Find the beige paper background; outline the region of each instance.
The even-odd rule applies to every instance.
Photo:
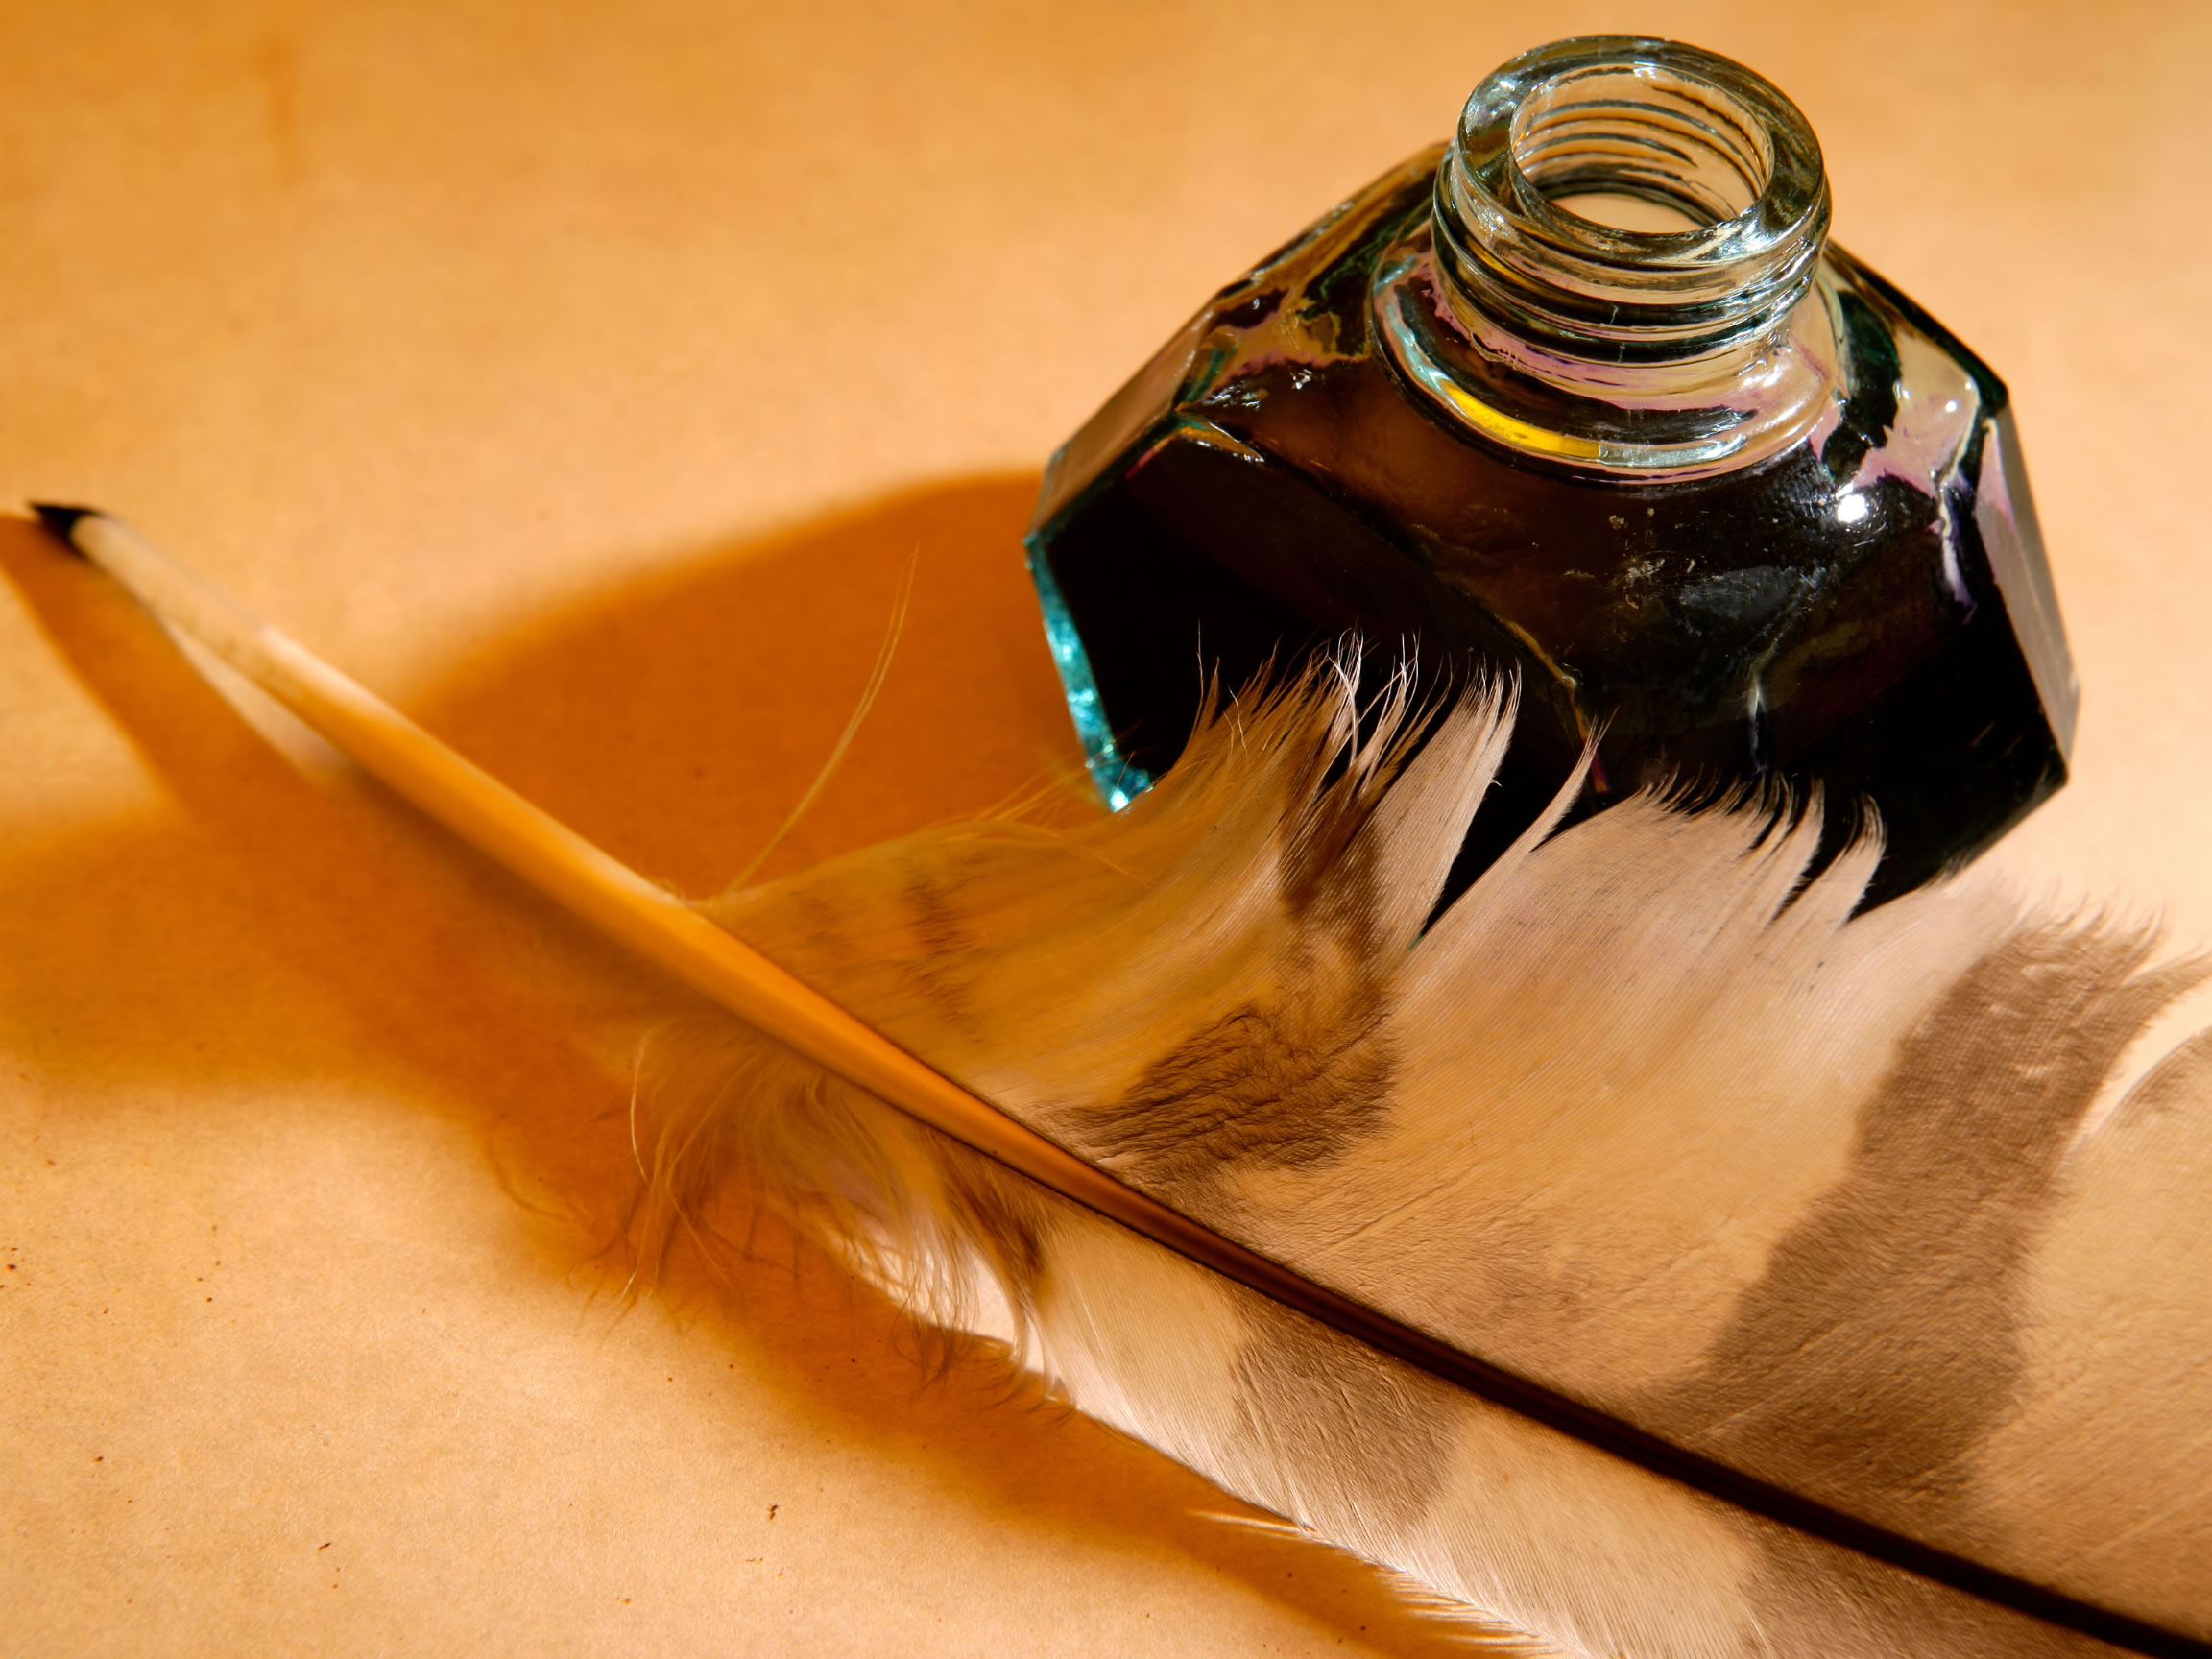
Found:
[[[2157,4],[1798,7],[1409,4],[809,5],[8,0],[0,9],[0,493],[110,505],[628,859],[701,891],[739,869],[819,763],[864,679],[904,563],[919,553],[915,614],[878,709],[787,856],[808,858],[998,800],[1073,758],[1015,550],[1037,464],[1202,296],[1349,188],[1448,128],[1465,89],[1499,59],[1546,37],[1612,27],[1679,35],[1751,61],[1800,100],[1828,146],[1840,236],[1973,342],[2012,382],[2086,695],[2075,783],[1998,855],[2032,886],[2164,909],[2186,938],[2211,940],[2212,559],[2199,450],[2211,422],[2210,7]],[[1238,1508],[1171,1465],[970,1368],[931,1381],[882,1310],[778,1249],[619,1316],[604,1244],[624,1199],[626,1056],[666,993],[305,743],[271,750],[100,580],[6,521],[0,555],[0,1653],[1422,1653],[1444,1645],[1362,1572],[1304,1545],[1207,1519]]]

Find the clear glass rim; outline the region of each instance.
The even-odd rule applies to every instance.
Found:
[[[1726,346],[1774,323],[1802,294],[1825,241],[1831,204],[1819,145],[1805,115],[1774,85],[1743,64],[1700,48],[1651,37],[1617,35],[1576,37],[1536,48],[1497,68],[1471,94],[1436,185],[1439,252],[1463,298],[1518,330],[1564,344],[1653,356],[1692,354]],[[1577,177],[1577,189],[1609,188],[1703,209],[1710,221],[1678,230],[1623,229],[1576,213],[1553,199],[1569,192],[1530,173],[1531,112],[1578,109],[1607,110],[1637,132],[1607,134],[1637,165],[1590,162]],[[1692,174],[1699,149],[1732,163],[1749,200],[1725,218],[1697,199]],[[1637,81],[1649,88],[1647,100],[1573,103],[1573,90],[1601,79]]]

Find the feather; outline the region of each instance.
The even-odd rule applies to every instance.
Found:
[[[1334,1544],[1383,1564],[1501,1643],[1599,1656],[2203,1653],[2212,1640],[2212,1038],[2192,1039],[2101,1111],[2120,1057],[2207,966],[2161,959],[2144,931],[2027,914],[1984,885],[1949,884],[1856,913],[1879,849],[1869,836],[1817,870],[1818,813],[1743,800],[1695,814],[1647,796],[1553,834],[1568,796],[1454,904],[1432,915],[1450,860],[1511,735],[1510,693],[1479,688],[1430,718],[1398,696],[1366,710],[1327,672],[1205,726],[1175,771],[1125,813],[1065,831],[1011,821],[943,827],[710,902],[703,913],[1085,1166],[1390,1323],[1464,1351],[1573,1408],[1532,1417],[1371,1346],[1153,1244],[749,1026],[697,1022],[654,1044],[639,1144],[649,1174],[637,1226],[646,1257],[732,1204],[771,1206],[931,1325],[1000,1341],[1078,1406]],[[1869,1554],[1721,1497],[1572,1431],[1576,1412],[1724,1472],[1902,1547]]]

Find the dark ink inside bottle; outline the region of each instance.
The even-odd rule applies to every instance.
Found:
[[[1794,106],[1742,65],[1671,42],[1597,36],[1525,54],[1477,89],[1454,143],[1395,169],[1217,297],[1053,459],[1028,544],[1047,628],[1095,778],[1118,806],[1175,760],[1213,676],[1230,689],[1356,636],[1376,676],[1407,660],[1431,690],[1508,672],[1521,686],[1517,739],[1462,855],[1467,880],[1542,811],[1594,734],[1598,753],[1578,813],[1656,785],[1699,792],[1769,781],[1825,800],[1831,848],[1855,830],[1861,801],[1878,812],[1887,851],[1868,899],[1888,898],[1980,852],[2064,781],[2075,688],[2003,383],[1896,289],[1826,242],[1829,202],[1816,141]]]

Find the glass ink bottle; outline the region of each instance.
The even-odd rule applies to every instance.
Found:
[[[1026,543],[1048,635],[1094,780],[1121,806],[1181,752],[1211,674],[1230,690],[1350,635],[1365,641],[1369,665],[1407,659],[1429,690],[1503,670],[1519,677],[1522,711],[1512,751],[1454,874],[1461,886],[1538,814],[1595,732],[1599,750],[1577,815],[1668,781],[1694,792],[1765,780],[1827,801],[1830,850],[1852,832],[1861,800],[1879,812],[1887,849],[1867,902],[1889,898],[1979,853],[2064,781],[2078,695],[2003,382],[1898,290],[1827,241],[1829,196],[1816,138],[1793,104],[1743,65],[1678,42],[1599,36],[1542,46],[1499,68],[1470,97],[1455,139],[1389,172],[1219,294],[1053,457]]]

